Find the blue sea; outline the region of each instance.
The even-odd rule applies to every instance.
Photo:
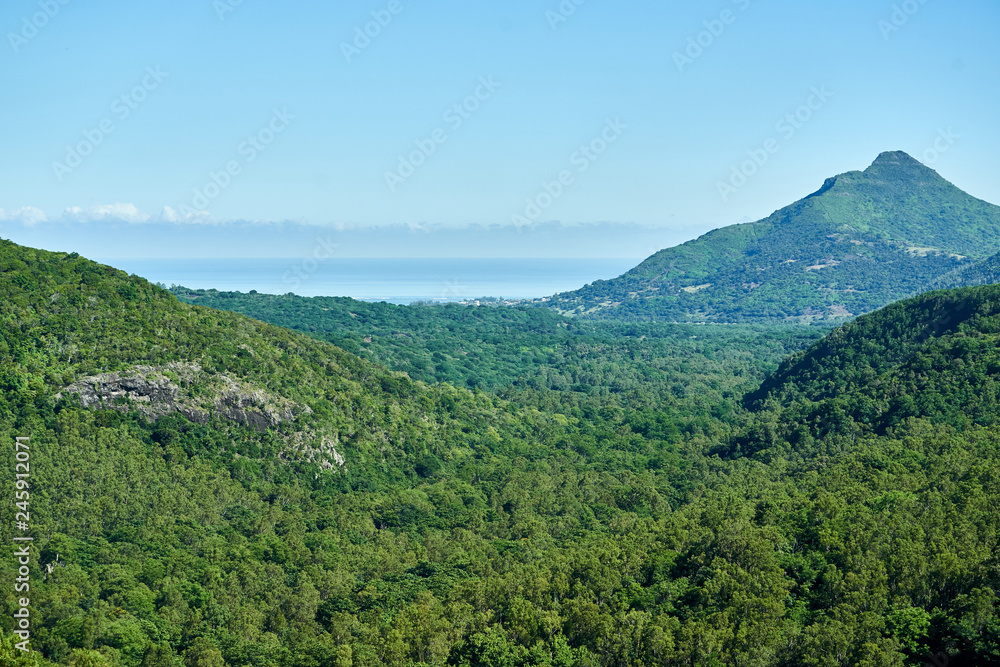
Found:
[[[407,304],[419,301],[449,302],[489,297],[513,299],[538,298],[577,289],[596,280],[617,277],[638,264],[639,259],[332,259],[325,261],[268,258],[261,259],[107,259],[98,261],[166,286],[179,285],[190,288],[277,294],[293,293],[303,296],[346,296],[361,300]]]

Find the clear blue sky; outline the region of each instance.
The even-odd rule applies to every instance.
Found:
[[[723,0],[699,3],[586,0],[557,23],[560,0],[380,0],[351,2],[198,0],[146,3],[70,0],[7,0],[0,9],[0,147],[0,236],[38,240],[50,230],[50,247],[89,239],[107,250],[102,256],[135,254],[142,231],[121,236],[107,231],[121,225],[147,225],[154,234],[196,239],[205,222],[222,223],[236,237],[246,221],[290,221],[317,226],[510,225],[519,222],[618,223],[659,228],[672,243],[722,225],[759,218],[818,188],[826,176],[867,166],[882,150],[903,150],[925,160],[941,133],[952,135],[931,166],[975,196],[1000,204],[1000,39],[1000,5],[994,0],[845,0],[834,2]],[[771,138],[776,150],[742,186],[721,196],[718,184]],[[345,55],[344,48],[373,19],[372,11],[392,18],[367,45]],[[399,156],[417,151],[417,140],[435,149],[412,174],[399,170]],[[101,142],[74,167],[66,148],[97,139]],[[580,146],[612,139],[602,155],[578,153]],[[228,186],[215,189],[209,176],[231,164],[234,174],[219,177]],[[238,253],[267,257],[269,245],[263,242]],[[780,119],[797,111],[808,120],[778,127]],[[584,255],[601,256],[604,245],[600,234]],[[462,114],[447,110],[478,92]],[[647,255],[648,234],[632,252]],[[546,205],[533,212],[524,201],[530,198]]]

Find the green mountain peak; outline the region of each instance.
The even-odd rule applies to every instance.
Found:
[[[682,245],[660,251],[623,276],[552,297],[544,304],[566,314],[607,319],[742,322],[839,320],[871,311],[926,289],[938,278],[1000,251],[1000,207],[972,197],[903,151],[883,152],[865,171],[851,171],[827,179],[819,190],[757,222],[723,227]]]
[[[904,152],[900,151],[882,152],[871,165],[860,174],[864,178],[870,181],[881,181],[884,185],[896,188],[903,186],[925,186],[936,185],[954,188],[955,187],[939,175],[936,171]]]
[[[930,170],[925,165],[903,151],[885,151],[879,155],[866,172],[879,168],[892,166],[893,167],[900,166],[923,170]]]

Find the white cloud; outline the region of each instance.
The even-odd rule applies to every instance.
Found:
[[[63,215],[64,219],[75,222],[87,222],[111,220],[116,220],[131,223],[144,223],[150,220],[151,216],[143,212],[133,204],[119,203],[104,205],[98,204],[85,207],[74,206],[66,208]]]
[[[47,220],[46,214],[38,208],[27,206],[8,212],[0,207],[0,221],[8,221],[19,222],[27,226],[32,226]]]
[[[197,211],[182,213],[169,206],[164,206],[158,218],[158,222],[175,223],[194,223],[211,224],[216,222],[207,211]]]

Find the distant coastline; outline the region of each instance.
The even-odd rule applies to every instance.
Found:
[[[301,296],[347,296],[361,300],[408,304],[416,302],[464,302],[486,297],[512,299],[536,299],[579,288],[596,280],[606,280],[619,276],[639,263],[642,258],[632,259],[480,259],[430,258],[408,259],[337,259],[311,265],[287,257],[254,259],[104,259],[99,261],[165,286],[182,285],[189,288],[279,294],[291,292]]]

